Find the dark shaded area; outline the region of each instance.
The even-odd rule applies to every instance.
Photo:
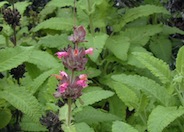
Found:
[[[54,114],[54,113],[50,111],[46,113],[46,116],[42,116],[42,118],[40,120],[41,124],[45,126],[46,126],[49,131],[50,132],[63,132],[61,129],[61,123],[63,122],[59,121],[59,119],[58,115]]]
[[[25,71],[26,73],[25,66],[26,65],[22,64],[18,66],[17,67],[10,70],[10,73],[14,79],[16,79],[18,84],[20,85],[20,78],[23,78],[24,76]]]

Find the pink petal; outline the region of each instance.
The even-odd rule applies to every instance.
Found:
[[[68,86],[68,83],[64,83],[60,85],[59,88],[59,93],[64,93],[66,90]]]
[[[79,80],[75,83],[78,85],[84,88],[88,86],[89,85],[87,85],[85,80]]]
[[[81,74],[80,76],[79,74],[79,79],[82,80],[87,80],[87,75],[85,74]]]
[[[63,71],[60,71],[60,75],[63,77],[66,76],[64,77],[68,77],[67,73]]]
[[[85,50],[85,54],[93,54],[93,48],[88,48],[90,49]]]
[[[68,56],[68,53],[66,52],[57,52],[56,54],[59,59],[61,59],[63,57]]]

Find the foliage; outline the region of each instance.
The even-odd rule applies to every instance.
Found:
[[[54,112],[61,122],[61,130],[72,132],[92,132],[97,131],[118,132],[123,131],[127,132],[148,131],[152,132],[171,131],[183,131],[184,127],[182,124],[184,120],[184,65],[184,51],[183,42],[178,38],[172,36],[183,35],[184,31],[175,27],[171,27],[168,21],[173,14],[166,9],[165,2],[146,0],[129,0],[125,2],[119,0],[119,4],[113,0],[77,0],[74,6],[74,0],[59,0],[41,1],[16,1],[13,6],[20,12],[21,16],[20,25],[15,28],[7,24],[3,18],[3,10],[8,7],[11,8],[13,3],[4,0],[0,2],[1,13],[0,26],[0,120],[0,131],[12,131],[11,128],[15,131],[48,131],[49,123],[46,129],[40,121],[49,111]],[[67,38],[72,32],[75,25],[83,25],[87,30],[87,42],[83,42],[82,46],[86,48],[94,47],[94,51],[93,55],[88,56],[88,61],[86,69],[82,71],[87,73],[90,81],[87,88],[84,89],[81,97],[73,102],[72,108],[73,112],[72,126],[66,126],[63,121],[67,118],[68,110],[67,112],[68,105],[65,100],[53,98],[53,95],[57,86],[58,82],[55,78],[55,74],[65,69],[55,54],[58,50],[62,50],[72,44]],[[25,69],[17,68],[21,65],[25,65]],[[26,71],[21,77],[20,75],[21,71]],[[19,69],[15,72],[12,74],[13,69]],[[16,130],[17,123],[20,129]],[[18,110],[21,114],[15,114]],[[16,46],[14,42],[16,37]],[[52,122],[53,124],[59,122]]]

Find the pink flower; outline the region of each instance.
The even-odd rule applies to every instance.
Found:
[[[88,48],[90,49],[85,50],[85,54],[93,54],[93,48]]]
[[[68,86],[68,83],[64,83],[60,85],[58,91],[59,89],[59,93],[64,93]]]
[[[85,74],[81,74],[79,77],[80,80],[77,81],[76,84],[84,88],[88,86],[87,81],[87,75]]]
[[[84,42],[85,42],[85,38],[86,34],[85,28],[82,26],[77,26],[79,27],[74,27],[74,34],[70,36],[69,35],[69,40],[75,43]]]
[[[84,88],[88,86],[88,84],[86,82],[88,81],[84,80],[79,80],[75,83],[78,85]]]
[[[79,74],[79,79],[82,80],[87,80],[87,75],[85,74],[81,74],[80,76]]]
[[[60,71],[60,76],[65,77],[63,76],[68,77],[67,73],[63,71]]]
[[[59,59],[61,59],[63,57],[68,56],[68,53],[66,52],[57,52],[56,54]]]

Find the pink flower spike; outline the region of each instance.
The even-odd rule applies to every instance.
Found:
[[[75,83],[78,85],[84,88],[88,86],[86,83],[86,80],[79,80]]]
[[[61,59],[63,57],[68,56],[68,53],[66,52],[57,52],[56,54],[59,59]]]
[[[60,75],[63,77],[66,76],[64,77],[68,77],[67,73],[63,71],[60,71]]]
[[[66,90],[68,86],[68,83],[64,83],[60,85],[59,88],[59,93],[64,93]]]
[[[93,48],[88,48],[90,49],[85,50],[85,54],[93,54]]]

